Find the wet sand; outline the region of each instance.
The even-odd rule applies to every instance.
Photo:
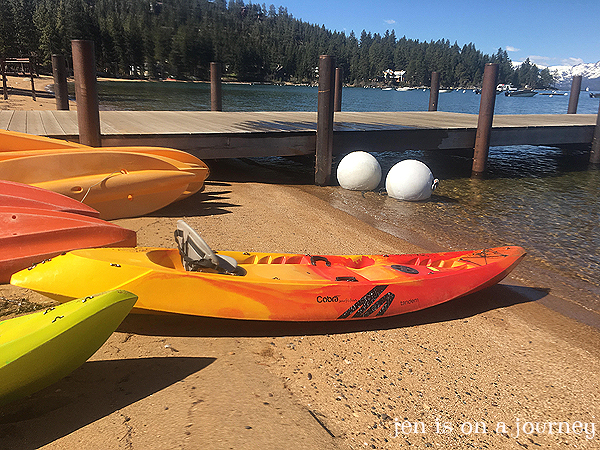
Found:
[[[427,310],[388,319],[339,323],[294,324],[248,322],[189,317],[130,315],[99,351],[71,376],[28,398],[0,409],[0,447],[21,449],[122,448],[126,449],[169,448],[251,449],[442,448],[597,448],[599,443],[600,333],[594,328],[557,313],[541,303],[553,299],[545,285],[524,285],[518,267],[514,274],[490,289]],[[413,235],[394,236],[332,206],[305,186],[307,181],[237,161],[215,165],[205,191],[146,217],[114,221],[137,231],[139,245],[172,246],[175,223],[181,217],[198,230],[214,249],[317,253],[400,253],[429,250],[430,243]],[[5,313],[46,301],[39,295],[3,284],[0,288]]]

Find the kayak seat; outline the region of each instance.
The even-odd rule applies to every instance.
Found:
[[[199,271],[206,268],[213,269],[230,274],[239,273],[237,262],[234,258],[228,256],[216,254],[200,236],[195,230],[182,220],[178,220],[175,233],[175,238],[185,271]]]

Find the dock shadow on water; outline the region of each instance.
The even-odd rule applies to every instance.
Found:
[[[155,357],[147,358],[91,361],[87,362],[64,379],[25,399],[19,400],[0,408],[0,448],[25,450],[39,448],[91,423],[159,391],[209,366],[216,358],[194,357]]]
[[[119,327],[119,331],[144,335],[202,337],[255,337],[298,336],[347,333],[401,328],[467,318],[487,311],[541,299],[548,294],[547,290],[503,284],[499,284],[478,292],[423,310],[391,317],[360,320],[313,322],[251,321],[168,314],[130,314]]]

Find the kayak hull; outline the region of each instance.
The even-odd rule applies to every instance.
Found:
[[[60,301],[67,301],[99,288],[128,290],[140,297],[133,312],[162,312],[236,319],[290,321],[322,321],[364,319],[397,315],[423,309],[483,289],[500,281],[518,264],[526,253],[519,247],[505,247],[466,252],[402,255],[310,256],[305,255],[229,252],[218,252],[237,261],[240,275],[223,274],[210,269],[200,272],[184,271],[177,249],[142,248],[131,249],[95,249],[74,251],[57,257],[42,266],[13,275],[10,283],[34,290]],[[70,279],[69,274],[76,269],[79,275],[77,280]]]
[[[0,161],[0,179],[28,184],[65,195],[81,202],[99,211],[101,218],[106,220],[143,215],[157,210],[184,196],[190,185],[200,184],[198,172],[181,170],[167,158],[160,158],[139,153],[99,151],[56,153],[41,153]]]
[[[44,189],[22,183],[0,180],[0,206],[22,207],[53,210],[79,214],[99,218],[99,212],[92,208],[82,203],[67,196]]]
[[[80,366],[101,347],[130,311],[138,297],[124,291],[113,291],[73,301],[41,311],[0,322],[0,406],[36,392],[54,383],[67,375]]]
[[[132,231],[111,223],[92,217],[64,212],[40,209],[0,206],[0,283],[8,283],[12,274],[23,269],[64,252],[81,248],[110,246],[115,247],[132,247],[136,245],[136,233]]]

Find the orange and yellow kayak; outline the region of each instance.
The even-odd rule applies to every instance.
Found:
[[[503,279],[526,254],[522,247],[506,246],[481,250],[423,254],[331,256],[274,253],[216,252],[219,257],[232,261],[236,268],[230,272],[197,266],[197,271],[185,270],[178,249],[150,248],[77,250],[56,257],[42,265],[13,275],[11,284],[31,289],[62,302],[93,292],[125,288],[139,297],[133,312],[154,311],[234,319],[289,321],[325,321],[363,319],[398,315],[430,307],[493,285]]]

